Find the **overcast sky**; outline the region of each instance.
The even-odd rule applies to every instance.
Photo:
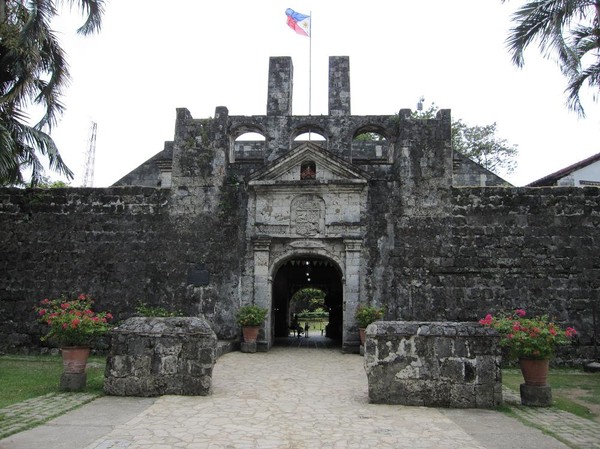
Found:
[[[94,187],[108,186],[163,149],[164,142],[173,139],[176,107],[187,107],[195,118],[213,117],[216,106],[227,106],[231,115],[265,115],[269,56],[292,56],[294,68],[293,114],[308,115],[308,85],[309,39],[293,32],[286,24],[285,8],[312,15],[312,115],[327,114],[328,56],[350,56],[352,115],[393,114],[404,108],[415,109],[420,96],[440,107],[451,109],[453,118],[459,118],[472,125],[498,124],[498,135],[519,146],[518,169],[511,175],[502,175],[518,187],[600,152],[600,104],[592,102],[589,92],[583,97],[588,117],[582,120],[566,109],[564,91],[566,84],[555,63],[541,58],[536,47],[527,52],[524,69],[513,67],[504,43],[510,26],[510,15],[522,1],[515,0],[502,4],[500,0],[369,0],[297,0],[293,2],[278,0],[234,0],[220,1],[176,0],[165,2],[150,0],[108,0],[101,34],[85,38],[74,35],[80,16],[64,12],[55,24],[68,57],[73,80],[64,97],[67,111],[52,134],[67,164],[76,172],[75,186],[80,185],[91,121],[97,122],[96,158]]]

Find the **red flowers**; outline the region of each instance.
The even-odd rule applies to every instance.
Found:
[[[493,318],[491,314],[487,314],[484,319],[479,320],[479,324],[485,325],[488,326],[492,324]]]
[[[547,315],[525,319],[526,311],[522,309],[517,309],[511,314],[503,314],[494,318],[490,313],[478,322],[483,325],[497,330],[501,337],[500,344],[508,348],[512,357],[519,357],[543,359],[547,359],[554,355],[555,346],[568,343],[577,333],[574,328],[569,327],[563,332],[558,325],[549,320]]]
[[[52,300],[46,298],[40,302],[39,306],[35,308],[40,321],[49,327],[47,334],[41,340],[49,339],[56,340],[61,346],[70,346],[89,345],[92,340],[108,331],[111,327],[107,322],[113,318],[111,313],[103,312],[97,313],[93,311],[93,301],[90,295],[80,294],[76,299],[68,300],[63,297]]]

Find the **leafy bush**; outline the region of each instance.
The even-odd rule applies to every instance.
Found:
[[[380,320],[383,316],[384,312],[383,308],[372,306],[359,305],[355,313],[355,319],[357,323],[359,328],[366,328],[370,324],[375,321]]]
[[[298,314],[297,315],[298,319],[305,320],[313,320],[328,319],[330,314],[322,309],[310,312],[305,310]]]
[[[164,307],[160,306],[149,306],[142,302],[140,302],[136,308],[136,314],[143,317],[176,317],[183,316],[183,312],[179,310],[170,310]]]
[[[241,307],[236,314],[236,321],[242,326],[260,326],[264,321],[267,315],[268,310],[264,308],[254,305],[247,305]]]

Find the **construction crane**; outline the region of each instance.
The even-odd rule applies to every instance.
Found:
[[[92,187],[94,179],[94,173],[95,157],[96,145],[97,123],[94,121],[92,121],[90,127],[86,151],[85,153],[84,172],[82,183],[82,187]]]

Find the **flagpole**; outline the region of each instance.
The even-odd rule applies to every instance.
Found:
[[[310,16],[309,27],[309,116],[311,116],[312,88],[312,32],[312,11],[310,11],[309,18]]]

